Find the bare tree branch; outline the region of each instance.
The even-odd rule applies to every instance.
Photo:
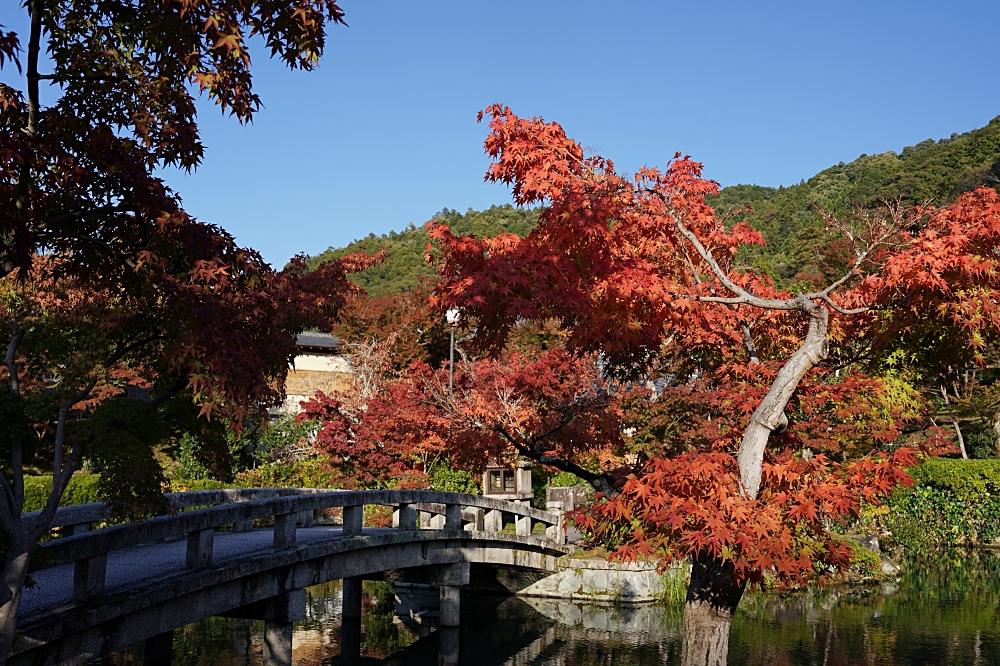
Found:
[[[491,428],[509,442],[522,456],[540,463],[554,467],[563,471],[571,473],[588,482],[598,491],[608,495],[613,495],[617,494],[607,477],[603,474],[596,474],[568,460],[538,452],[534,448],[530,448],[507,432],[501,425],[497,424]]]
[[[122,212],[128,212],[139,213],[137,206],[124,204],[99,207],[85,211],[78,211],[51,218],[43,223],[46,226],[81,220],[86,218],[109,213]],[[48,233],[41,237],[51,236],[55,238],[56,234]],[[65,237],[79,238],[80,237],[66,235]]]
[[[4,492],[0,494],[0,526],[6,535],[15,535],[17,528],[15,515],[19,517],[20,511],[15,512],[16,501],[12,490],[4,474],[0,471],[0,482],[3,486]]]
[[[832,309],[841,314],[846,315],[853,315],[860,314],[874,310],[875,308],[870,306],[866,306],[850,309],[845,309],[838,305],[826,294],[821,294],[817,297],[827,303]]]
[[[15,325],[13,334],[7,348],[6,355],[6,361],[9,378],[10,389],[16,394],[20,395],[20,390],[19,375],[16,364],[16,353],[19,346],[25,335],[25,330]]]

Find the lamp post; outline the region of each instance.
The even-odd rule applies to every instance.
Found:
[[[454,357],[455,329],[459,320],[459,310],[456,308],[452,308],[446,311],[446,319],[450,329],[449,375],[449,399],[451,400],[453,396],[453,381]]]

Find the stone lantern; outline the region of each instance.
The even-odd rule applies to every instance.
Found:
[[[530,504],[532,495],[531,463],[521,461],[514,470],[490,460],[483,475],[483,495],[490,497],[523,503]]]

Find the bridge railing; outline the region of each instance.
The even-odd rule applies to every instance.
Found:
[[[186,565],[190,570],[206,567],[212,564],[213,541],[216,531],[227,528],[237,532],[251,530],[254,520],[273,520],[273,548],[285,548],[295,544],[297,527],[312,527],[314,511],[339,507],[343,509],[342,535],[346,537],[363,536],[365,506],[378,505],[394,507],[394,528],[402,530],[432,529],[450,531],[501,531],[505,515],[513,518],[516,536],[532,537],[534,526],[539,524],[545,527],[544,540],[558,544],[564,541],[561,516],[517,503],[477,495],[417,490],[349,491],[301,489],[248,489],[244,490],[212,490],[169,494],[168,499],[173,509],[202,507],[134,523],[115,525],[89,532],[89,524],[108,518],[109,509],[102,503],[60,508],[51,526],[68,528],[69,535],[40,545],[41,559],[46,567],[75,562],[73,601],[82,602],[101,595],[104,590],[108,552],[160,541],[187,538]]]

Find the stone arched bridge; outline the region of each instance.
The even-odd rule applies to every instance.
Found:
[[[265,620],[265,658],[270,665],[291,663],[291,623],[304,615],[306,587],[337,579],[343,579],[343,648],[348,657],[360,640],[361,582],[365,577],[433,583],[440,587],[440,626],[457,626],[460,587],[470,583],[514,590],[556,570],[556,560],[566,552],[560,516],[520,504],[481,496],[428,491],[322,491],[291,489],[203,490],[168,495],[176,515],[91,530],[92,525],[106,519],[109,511],[102,503],[60,508],[52,525],[61,536],[40,546],[40,568],[31,573],[36,586],[25,590],[20,607],[17,642],[8,663],[20,665],[79,663],[145,640],[145,664],[168,664],[173,629],[216,614]],[[365,506],[392,506],[394,528],[377,528],[364,525]],[[324,525],[314,518],[342,507],[342,525]],[[505,523],[514,525],[513,534],[500,531]]]

